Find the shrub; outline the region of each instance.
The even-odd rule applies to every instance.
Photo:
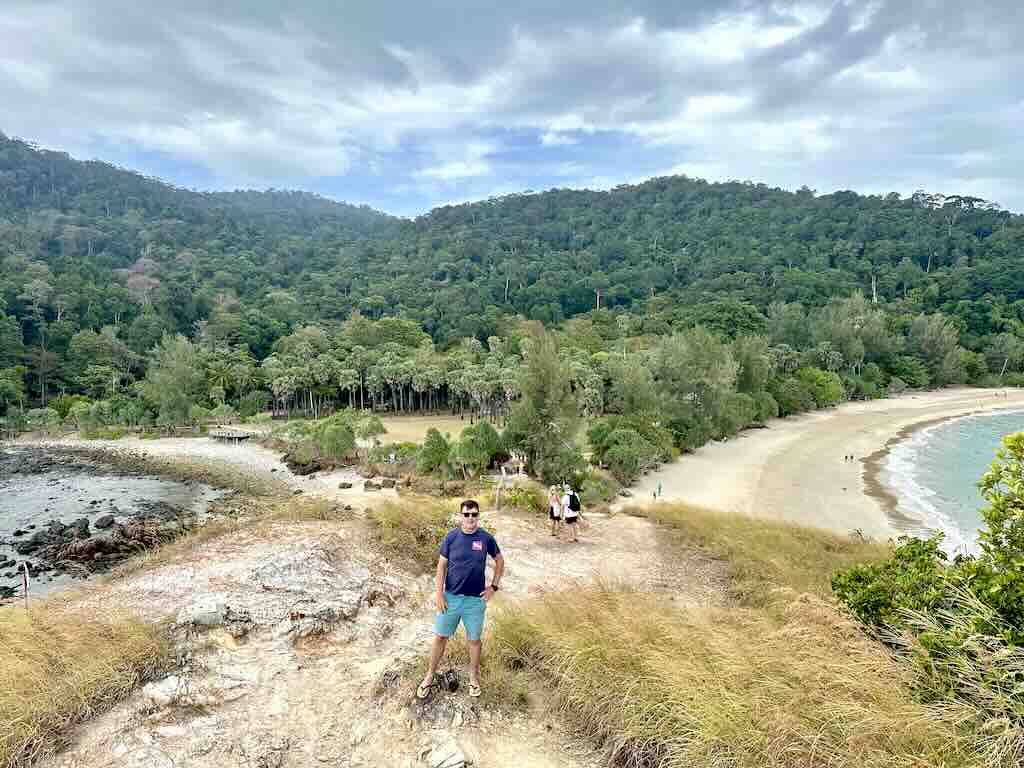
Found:
[[[388,503],[374,509],[369,514],[369,519],[375,525],[376,538],[396,561],[404,566],[412,566],[414,570],[424,573],[434,571],[438,557],[438,549],[451,524],[456,508],[450,503],[442,503],[432,500],[423,500],[414,502]]]
[[[812,367],[800,369],[797,373],[798,378],[806,384],[814,399],[815,404],[820,408],[831,406],[841,402],[845,395],[842,381],[836,373]]]
[[[224,423],[233,423],[238,419],[238,415],[233,407],[222,402],[209,412],[210,418],[216,421]]]
[[[30,409],[26,414],[26,422],[29,429],[48,431],[55,429],[60,426],[61,420],[60,416],[57,411],[51,408]]]
[[[423,446],[420,451],[417,465],[420,472],[424,474],[428,474],[447,469],[449,460],[451,446],[449,440],[435,428],[431,427],[426,434]]]
[[[519,511],[547,515],[548,511],[548,497],[544,488],[532,483],[514,486],[508,489],[504,498],[507,505]]]
[[[270,402],[270,397],[267,392],[259,391],[255,391],[247,394],[240,399],[238,405],[238,413],[241,418],[251,418],[266,415],[268,422],[271,418],[270,414],[263,414],[261,413]]]
[[[901,536],[890,558],[882,562],[857,565],[847,570],[836,573],[831,580],[833,592],[861,622],[877,630],[902,622],[903,610],[928,611],[937,608],[947,600],[948,592],[945,570],[946,555],[940,548],[942,535],[926,540]]]
[[[757,410],[757,414],[756,418],[759,423],[763,424],[770,420],[779,416],[779,406],[774,397],[769,392],[761,391],[754,394]]]
[[[616,497],[620,489],[619,483],[609,474],[593,468],[587,474],[579,491],[581,498],[589,505],[600,503],[607,503]]]
[[[892,396],[900,395],[908,389],[907,383],[897,376],[894,376],[890,381],[887,388],[888,393]]]
[[[66,420],[73,406],[84,403],[87,404],[90,402],[89,398],[83,395],[75,394],[70,395],[60,395],[49,400],[49,406],[58,412],[61,421]]]
[[[789,377],[777,382],[773,382],[772,394],[778,404],[780,416],[787,416],[811,410],[815,407],[816,403],[814,396],[809,387],[801,380],[793,377]]]

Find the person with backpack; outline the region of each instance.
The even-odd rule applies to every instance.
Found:
[[[578,495],[569,484],[564,484],[565,494],[562,498],[563,519],[565,524],[568,526],[572,537],[570,542],[578,542],[577,527],[578,520],[582,509],[581,501]]]

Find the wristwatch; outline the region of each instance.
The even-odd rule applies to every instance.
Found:
[[[489,586],[495,591],[499,591],[499,586],[496,584],[493,583]]]

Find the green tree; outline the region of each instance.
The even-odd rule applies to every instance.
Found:
[[[158,414],[158,423],[162,425],[180,425],[192,422],[191,414],[205,387],[205,381],[200,351],[182,335],[165,335],[150,357],[149,365],[142,389],[146,398],[156,407]]]

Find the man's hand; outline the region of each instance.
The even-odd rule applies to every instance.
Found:
[[[493,598],[495,591],[490,585],[480,595],[485,602],[489,602]]]
[[[443,614],[448,610],[448,606],[444,596],[443,592],[436,593],[436,605],[438,612]]]

